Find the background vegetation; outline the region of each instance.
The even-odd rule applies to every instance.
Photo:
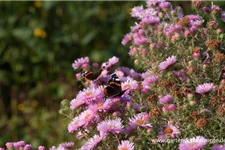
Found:
[[[101,1],[95,2],[73,2],[33,1],[14,2],[6,1],[0,3],[0,106],[0,146],[9,141],[25,140],[27,143],[31,143],[34,147],[38,145],[44,145],[49,147],[60,143],[64,141],[71,141],[75,138],[67,132],[67,120],[58,114],[61,99],[71,99],[75,96],[79,86],[75,79],[73,70],[71,64],[76,58],[88,55],[93,61],[102,62],[114,55],[120,58],[121,65],[132,66],[132,61],[128,59],[128,49],[120,44],[124,34],[129,32],[130,26],[133,25],[134,19],[130,17],[130,10],[133,6],[144,4],[144,2],[105,2]],[[190,6],[190,2],[173,2],[177,5],[182,5],[188,13]]]

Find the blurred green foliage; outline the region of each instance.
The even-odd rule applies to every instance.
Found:
[[[0,128],[1,132],[0,139],[0,146],[9,141],[23,140],[36,146],[40,144],[47,146],[57,145],[59,142],[74,140],[73,135],[68,134],[67,129],[68,120],[64,120],[58,114],[61,99],[67,99],[71,100],[76,95],[79,86],[74,77],[74,73],[71,64],[76,58],[88,55],[93,61],[102,62],[114,55],[119,56],[123,64],[129,64],[127,51],[124,47],[120,44],[124,34],[128,32],[133,22],[129,14],[132,7],[145,2],[105,2],[101,1],[97,2],[81,2],[27,1],[16,2],[6,1],[0,3],[0,86]]]
[[[89,56],[92,61],[102,62],[114,55],[120,58],[120,63],[128,66],[132,66],[132,61],[128,59],[128,49],[120,44],[123,36],[130,31],[130,26],[134,25],[134,19],[129,16],[132,7],[137,6],[144,5],[144,1],[129,1],[125,2],[113,1],[84,2],[80,1],[73,2],[47,1],[23,1],[19,2],[1,1],[0,4],[0,97],[0,147],[6,142],[11,141],[24,140],[34,146],[41,145],[49,146],[56,145],[62,142],[74,140],[74,136],[67,132],[67,125],[69,120],[64,120],[58,113],[61,99],[73,99],[79,89],[79,83],[75,82],[74,73],[71,64],[76,58],[84,56]],[[189,2],[173,2],[177,5],[181,5],[185,6],[187,12],[190,7]]]

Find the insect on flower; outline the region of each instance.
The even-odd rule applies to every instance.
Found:
[[[104,93],[106,97],[118,97],[123,95],[127,89],[126,90],[122,90],[121,85],[121,83],[117,75],[116,74],[112,74],[114,75],[111,75],[111,79],[108,81],[108,85],[104,88]]]
[[[99,78],[101,75],[103,70],[104,71],[106,69],[106,65],[108,64],[106,64],[102,66],[100,71],[96,72],[96,73],[88,71],[83,71],[81,72],[82,76],[86,79],[84,80],[90,81],[95,80]]]

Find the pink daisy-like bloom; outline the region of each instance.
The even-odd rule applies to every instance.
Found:
[[[179,150],[198,150],[204,147],[207,143],[207,139],[205,139],[205,138],[201,136],[196,136],[198,137],[194,137],[190,139],[184,140],[179,144]]]
[[[81,67],[84,68],[86,67],[89,61],[89,58],[87,57],[82,57],[80,58],[79,58],[73,62],[75,63],[72,64],[72,66],[75,70]]]
[[[152,75],[153,71],[152,73],[152,70],[147,70],[147,71],[141,74],[141,77],[144,79]]]
[[[94,135],[92,138],[88,139],[89,140],[84,143],[84,145],[78,150],[93,150],[97,145],[99,143],[107,136],[104,134],[100,135]]]
[[[77,95],[78,97],[74,99],[70,102],[70,109],[74,110],[75,109],[79,107],[85,103],[82,98],[81,100],[79,97],[79,95]]]
[[[82,124],[84,124],[84,126],[87,126],[90,122],[96,120],[94,119],[98,118],[98,116],[95,111],[88,109],[86,110],[79,115],[80,121],[81,119]]]
[[[51,146],[53,147],[49,148],[49,150],[57,150],[57,147],[55,146]]]
[[[121,44],[124,45],[125,45],[131,40],[132,36],[132,34],[130,33],[128,34],[126,34],[122,40]]]
[[[161,131],[160,139],[163,140],[169,137],[170,138],[174,138],[178,135],[180,135],[180,132],[178,128],[169,123],[165,125],[167,126],[164,127],[164,131],[162,133]]]
[[[135,6],[137,7],[133,7],[131,11],[131,16],[134,17],[139,18],[141,15],[144,9],[143,6]]]
[[[100,130],[100,134],[108,134],[110,132],[114,133],[118,133],[122,132],[123,128],[122,122],[120,118],[118,118],[114,120],[105,120],[99,123],[98,122],[97,129],[99,132]]]
[[[6,146],[8,149],[13,148],[13,142],[8,142],[7,141]]]
[[[148,41],[148,39],[142,36],[136,36],[138,37],[134,37],[133,41],[134,39],[134,44],[141,45],[143,45],[147,43]]]
[[[169,2],[163,2],[159,5],[161,9],[166,9],[171,8],[171,3]]]
[[[221,15],[221,19],[224,23],[225,21],[225,11],[223,11]]]
[[[167,104],[171,102],[172,98],[172,96],[168,94],[168,95],[161,97],[159,101],[161,105],[162,104]]]
[[[150,117],[148,113],[144,112],[137,114],[132,118],[129,119],[130,123],[129,121],[129,126],[134,128],[134,129],[138,127],[138,126],[146,128],[151,128],[152,126],[152,124],[148,123],[148,121]]]
[[[70,148],[72,148],[74,146],[74,142],[64,142],[66,143],[62,143],[59,145],[67,149]]]
[[[114,73],[117,75],[119,79],[123,77],[124,77],[124,72],[120,71],[121,70],[116,70]]]
[[[147,85],[157,82],[159,78],[158,76],[152,76],[145,78],[143,82],[144,85]]]
[[[121,143],[118,147],[118,150],[134,150],[134,143],[131,142],[127,140],[123,140],[125,141],[121,141]]]
[[[225,150],[225,145],[214,145],[212,148],[212,150]]]
[[[23,150],[32,150],[32,145],[31,144],[27,144],[25,145]]]
[[[161,3],[166,1],[164,0],[148,0],[147,2],[146,0],[147,7],[152,7],[156,6],[156,5]]]
[[[88,104],[95,102],[95,101],[104,97],[104,95],[102,91],[103,90],[102,87],[98,87],[100,88],[89,88],[85,89],[81,92],[79,92],[76,99],[81,99],[78,101],[82,101],[81,100]]]
[[[145,93],[149,90],[151,89],[150,84],[157,82],[159,78],[157,77],[159,76],[152,76],[150,77],[146,76],[146,78],[141,82],[142,88],[142,92]]]
[[[211,8],[212,12],[218,14],[219,14],[223,11],[222,10],[218,5],[212,5]]]
[[[167,58],[166,61],[161,62],[159,65],[159,70],[161,71],[166,69],[177,61],[176,56],[171,56]]]
[[[198,85],[196,89],[196,92],[200,94],[203,94],[208,92],[212,90],[213,86],[213,83],[203,83],[205,84]]]
[[[127,67],[119,67],[115,70],[117,71],[121,71],[122,72],[127,76],[129,76],[130,72],[130,69]]]
[[[103,63],[102,66],[103,66],[107,69],[111,67],[115,64],[118,63],[119,59],[120,58],[114,56],[108,60],[108,62]]]
[[[159,17],[153,16],[149,16],[151,17],[147,17],[143,19],[140,23],[141,25],[152,24],[158,24],[160,21]]]
[[[39,145],[38,150],[45,150],[45,147],[44,146],[40,146]]]
[[[71,122],[72,123],[69,123],[68,127],[68,131],[69,133],[73,133],[75,131],[83,125],[83,122],[81,121],[79,116],[78,116],[74,118],[73,119]]]
[[[14,148],[17,149],[21,148],[25,146],[25,142],[23,141],[17,141],[19,142],[14,142],[13,145]]]
[[[89,105],[89,109],[95,111],[96,112],[97,111],[102,112],[106,112],[112,107],[113,103],[111,99],[105,99],[107,100],[102,99],[101,100],[97,100],[99,101],[95,104],[91,105]]]
[[[134,69],[130,69],[129,76],[133,78],[140,78],[140,73],[136,72]]]
[[[121,87],[122,85],[122,90],[124,90],[128,89],[130,91],[136,90],[138,87],[138,82],[137,81],[132,79],[133,78],[128,78],[127,81],[123,82],[122,81]]]
[[[140,74],[133,69],[131,69],[127,67],[121,67],[117,68],[115,72],[117,75],[120,79],[121,78],[119,74],[116,73],[118,70],[118,72],[123,72],[124,74],[124,76],[130,76],[132,78],[139,78],[140,76]]]
[[[119,59],[120,58],[114,56],[108,60],[108,66],[110,67],[115,64],[118,63]]]

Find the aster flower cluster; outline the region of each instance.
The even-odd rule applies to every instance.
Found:
[[[49,149],[44,146],[38,146],[38,148],[33,148],[31,144],[26,144],[25,141],[18,141],[16,142],[8,142],[5,144],[5,148],[1,147],[0,146],[0,150],[31,150],[36,149],[41,150],[45,150]],[[74,146],[74,142],[66,142],[59,144],[59,146],[58,147],[54,146],[50,147],[49,150],[68,150],[73,148]]]
[[[225,143],[221,142],[220,139],[225,139],[225,123],[224,119],[225,111],[225,47],[224,42],[225,35],[219,25],[220,22],[225,21],[225,13],[220,7],[215,5],[207,6],[205,2],[195,0],[192,2],[194,14],[184,15],[180,6],[173,8],[172,4],[163,0],[151,0],[146,2],[146,7],[140,6],[134,7],[131,12],[132,17],[137,18],[137,22],[131,28],[131,32],[125,35],[122,41],[122,45],[129,45],[129,50],[128,54],[134,59],[134,63],[140,68],[141,72],[137,72],[133,69],[125,67],[115,67],[120,59],[115,56],[100,65],[97,63],[89,64],[89,57],[84,57],[76,59],[72,65],[76,73],[76,77],[83,87],[71,101],[66,100],[62,101],[62,107],[59,112],[69,118],[68,129],[69,134],[74,134],[81,142],[80,150],[107,149],[129,150],[140,149],[168,149],[191,150],[199,150],[204,148],[215,150],[225,150]],[[73,147],[73,143],[64,143],[50,148],[51,150],[60,149],[68,149]],[[25,147],[24,143],[17,144],[6,144],[16,149]],[[39,150],[45,149],[42,145]],[[217,139],[213,143],[211,139]]]
[[[146,1],[146,7],[140,6],[134,7],[131,12],[132,17],[137,18],[137,22],[131,28],[131,32],[125,35],[122,41],[122,45],[128,45],[130,49],[128,53],[134,60],[135,64],[144,70],[139,81],[141,87],[133,93],[132,104],[137,103],[139,107],[139,114],[147,110],[151,121],[151,129],[145,134],[143,133],[140,141],[148,143],[147,148],[156,149],[177,149],[181,150],[202,149],[203,147],[207,149],[224,149],[224,143],[216,142],[212,143],[207,139],[224,139],[224,127],[223,116],[225,113],[225,55],[224,34],[222,30],[218,25],[224,21],[225,12],[218,6],[213,4],[209,5],[206,2],[197,0],[192,1],[193,10],[193,14],[184,15],[181,7],[178,6],[174,8],[171,3],[163,0]],[[168,139],[175,139],[184,139],[183,141],[168,143]],[[141,149],[146,148],[139,145],[136,138],[135,146]],[[135,129],[128,128],[127,133],[133,132]],[[150,141],[146,139],[157,139],[161,142]],[[140,135],[143,128],[137,128]],[[145,121],[137,121],[143,123]],[[164,143],[163,145],[157,143]]]
[[[70,116],[71,121],[68,126],[68,131],[73,134],[76,134],[77,138],[86,142],[79,148],[87,150],[96,148],[111,149],[124,149],[128,150],[139,149],[174,149],[185,150],[200,149],[207,147],[211,149],[223,148],[225,143],[210,143],[209,139],[224,139],[224,124],[222,115],[225,115],[225,54],[225,46],[222,41],[224,40],[224,34],[218,24],[219,19],[224,20],[224,13],[220,7],[215,5],[208,6],[202,1],[193,1],[193,7],[196,14],[184,15],[180,6],[173,8],[172,4],[163,0],[150,1],[145,2],[147,7],[139,6],[133,8],[130,15],[138,20],[132,28],[130,33],[126,34],[122,42],[123,45],[130,45],[130,51],[127,53],[134,59],[134,63],[142,69],[142,72],[137,72],[133,69],[125,67],[111,68],[120,60],[115,56],[102,64],[105,73],[101,73],[100,77],[88,82],[84,82],[84,87],[70,103],[69,109],[74,113]],[[115,88],[123,90],[123,94],[118,96],[106,97],[105,90],[113,74],[116,74],[121,83],[117,80],[111,90]],[[80,66],[84,70],[91,67],[85,68],[81,66],[88,66],[88,62],[83,60],[85,58],[80,58],[75,61],[76,66]],[[179,142],[168,143],[168,140],[175,140],[180,138]],[[157,142],[151,139],[157,139]]]

